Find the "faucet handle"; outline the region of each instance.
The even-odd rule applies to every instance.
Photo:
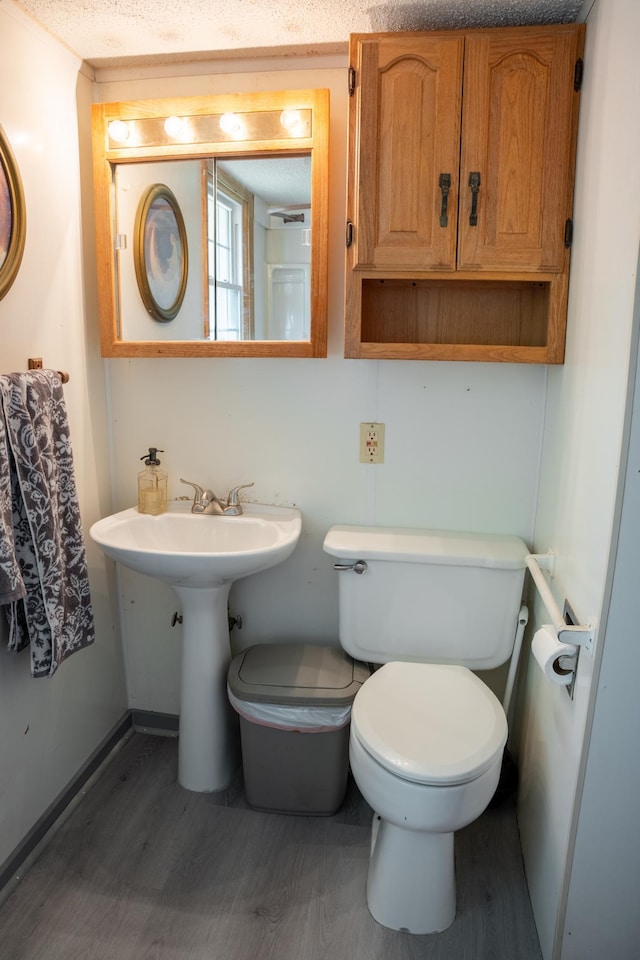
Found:
[[[194,499],[197,500],[202,500],[205,496],[205,491],[199,484],[180,478],[180,482],[193,487],[195,492]]]
[[[180,482],[184,483],[193,487],[195,492],[194,497],[194,507],[198,506],[200,507],[205,508],[212,502],[217,502],[217,499],[213,491],[209,489],[205,489],[196,483],[180,478]]]
[[[241,489],[252,487],[254,484],[253,482],[245,484],[239,485],[231,489],[228,495],[227,500],[227,506],[238,506],[240,502],[238,494]]]
[[[242,516],[243,510],[238,494],[241,489],[251,487],[255,484],[251,483],[239,485],[231,489],[227,498],[227,504],[224,513],[228,516]]]
[[[193,487],[195,491],[194,500],[191,508],[191,512],[196,514],[219,515],[223,515],[223,506],[212,490],[208,489],[204,489],[198,484],[180,478],[180,482],[184,483]]]

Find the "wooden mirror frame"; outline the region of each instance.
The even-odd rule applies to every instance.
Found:
[[[327,350],[328,201],[329,90],[303,90],[248,94],[238,94],[93,104],[92,117],[99,311],[102,357],[325,357]],[[159,160],[268,157],[275,155],[284,156],[311,155],[311,310],[310,339],[302,341],[268,340],[219,341],[201,340],[123,340],[119,332],[115,222],[114,166],[119,164]],[[285,136],[275,139],[236,140],[232,137],[194,142],[154,142],[149,145],[114,145],[108,126],[114,121],[159,121],[169,117],[200,118],[227,114],[259,114],[287,110],[312,110],[311,134],[303,137]]]

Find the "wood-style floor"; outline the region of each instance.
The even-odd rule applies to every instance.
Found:
[[[224,794],[205,795],[188,792],[177,784],[177,740],[136,734],[107,768],[0,910],[0,957],[4,960],[437,960],[541,960],[523,872],[513,802],[508,800],[456,835],[458,910],[453,926],[439,935],[415,936],[386,930],[370,917],[365,900],[371,813],[352,783],[343,808],[333,817],[298,817],[260,813],[247,808],[240,777]]]

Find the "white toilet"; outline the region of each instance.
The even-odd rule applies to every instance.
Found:
[[[508,726],[501,703],[472,670],[492,669],[504,663],[512,653],[522,595],[527,547],[518,537],[341,525],[330,528],[323,549],[335,558],[339,576],[339,630],[341,646],[356,659],[383,665],[366,681],[354,699],[351,718],[350,757],[352,772],[360,791],[375,812],[366,898],[372,916],[384,926],[417,934],[446,930],[455,917],[454,833],[483,813],[497,788]]]

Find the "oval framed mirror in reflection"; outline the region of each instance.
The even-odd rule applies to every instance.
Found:
[[[145,308],[154,321],[169,323],[177,316],[184,300],[188,273],[188,250],[185,225],[179,205],[173,193],[165,184],[157,183],[149,187],[141,198],[136,214],[134,230],[134,261],[137,283]]]
[[[327,316],[328,90],[315,90],[100,104],[93,107],[94,158],[102,356],[326,356]],[[135,229],[140,200],[158,184],[167,187],[184,222],[183,250],[189,254],[179,298],[171,304],[169,322],[160,323],[143,292],[145,274]]]

